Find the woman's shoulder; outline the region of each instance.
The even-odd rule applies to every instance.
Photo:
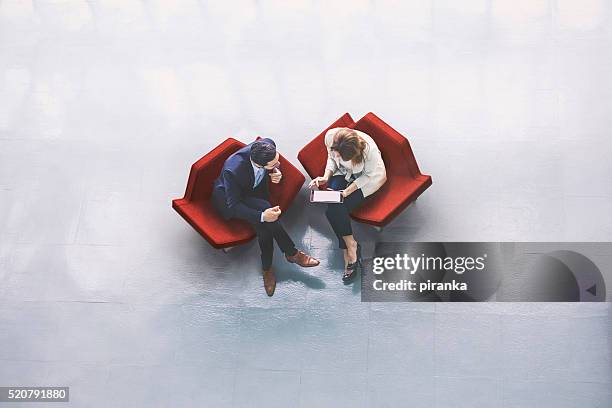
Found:
[[[371,136],[364,132],[357,130],[355,130],[360,137],[365,140],[370,150],[374,149],[378,150],[378,147],[374,140]]]

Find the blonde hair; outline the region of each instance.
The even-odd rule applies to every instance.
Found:
[[[351,160],[354,165],[364,161],[364,152],[367,145],[366,141],[361,138],[354,129],[346,128],[342,128],[336,132],[332,145],[330,149],[339,153],[343,161],[347,161]]]

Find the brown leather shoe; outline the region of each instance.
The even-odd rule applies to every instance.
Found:
[[[272,269],[271,268],[263,271],[263,275],[264,287],[267,294],[267,295],[271,297],[274,293],[276,284],[276,280],[275,275]]]
[[[303,267],[313,267],[319,265],[320,261],[306,254],[302,251],[298,250],[294,255],[290,256],[286,256],[286,259],[291,263],[295,263]]]

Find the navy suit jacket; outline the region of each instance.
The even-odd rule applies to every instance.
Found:
[[[225,161],[220,175],[215,181],[213,185],[213,197],[218,197],[215,201],[217,209],[220,210],[225,218],[241,218],[253,223],[259,223],[261,220],[261,209],[250,207],[243,202],[243,198],[260,196],[259,197],[267,199],[269,195],[268,188],[268,181],[269,177],[264,177],[258,186],[254,190],[253,186],[255,179],[253,168],[250,159],[251,143],[234,153]],[[273,140],[266,138],[259,140],[275,145]],[[260,197],[263,191],[264,197]]]

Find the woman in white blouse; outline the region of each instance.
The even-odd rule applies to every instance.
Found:
[[[368,135],[362,132],[348,128],[335,128],[329,130],[325,136],[325,143],[328,153],[327,165],[323,176],[316,177],[310,184],[310,189],[325,184],[331,189],[341,191],[344,198],[343,204],[328,204],[326,216],[339,240],[339,246],[344,250],[345,269],[342,280],[349,283],[357,274],[357,267],[362,269],[361,248],[353,236],[350,219],[350,212],[359,206],[381,187],[386,182],[386,169],[379,150],[373,139]]]

